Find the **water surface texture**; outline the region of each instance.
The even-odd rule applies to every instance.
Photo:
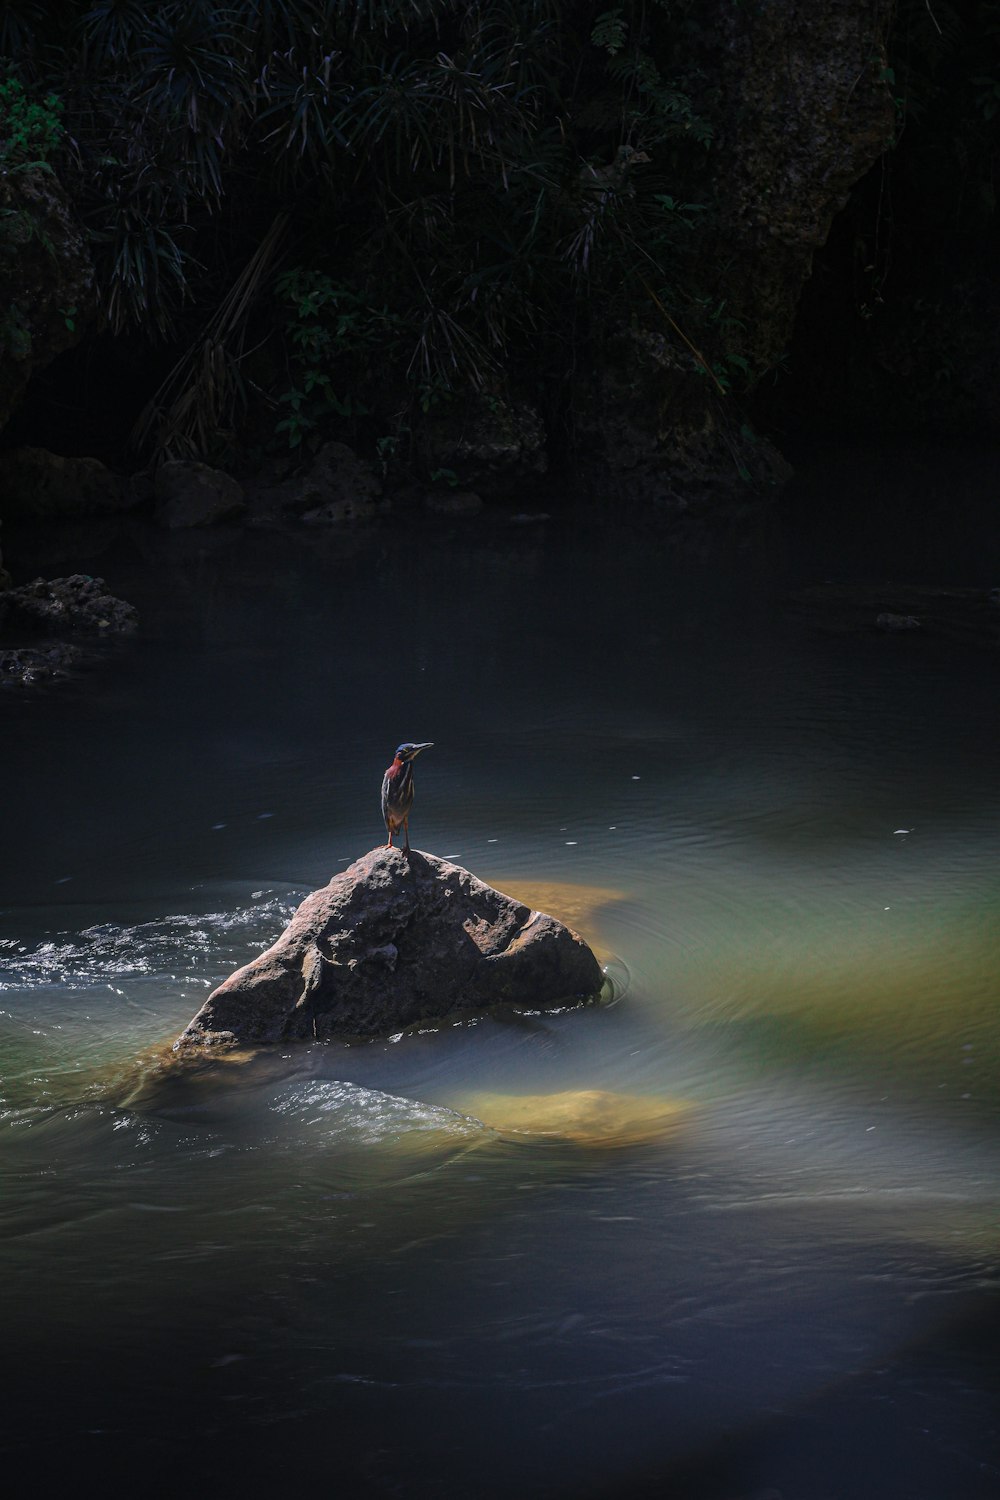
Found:
[[[785,590],[835,572],[867,579],[893,573],[892,533],[855,554],[840,529],[766,525],[714,539],[598,524],[473,522],[358,534],[127,531],[87,565],[141,608],[143,635],[86,680],[0,702],[4,788],[0,987],[4,1455],[28,1478],[128,1482],[133,1489],[270,1491],[320,1481],[349,1496],[439,1497],[664,1495],[684,1500],[988,1497],[1000,1491],[996,1358],[1000,1214],[998,693],[994,658],[943,642],[816,633],[781,607]],[[574,921],[609,965],[605,1003],[560,1012],[460,1019],[369,1045],[280,1048],[173,1078],[162,1055],[216,982],[273,940],[300,899],[381,839],[380,775],[402,739],[435,741],[417,765],[411,841]],[[913,580],[979,583],[977,558],[918,545],[908,524],[898,540]],[[801,501],[829,505],[829,476]]]

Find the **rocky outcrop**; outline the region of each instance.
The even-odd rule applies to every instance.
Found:
[[[595,997],[604,980],[596,957],[577,934],[560,922],[493,889],[462,868],[429,854],[379,847],[367,854],[302,903],[285,932],[269,950],[232,975],[213,992],[177,1042],[180,1051],[201,1046],[385,1035],[426,1019],[441,1018],[459,1009],[479,1009],[504,1004],[537,1006]]]
[[[7,518],[42,520],[83,516],[118,511],[132,503],[131,494],[126,485],[97,458],[64,456],[41,448],[25,446],[0,453],[0,512]]]
[[[724,0],[711,8],[712,67],[724,106],[713,149],[713,189],[719,219],[713,257],[726,301],[721,320],[729,326],[728,338],[758,375],[771,368],[787,349],[802,287],[811,273],[814,252],[826,241],[834,217],[845,205],[851,188],[892,144],[895,111],[887,78],[885,43],[893,8],[879,0],[827,0],[821,7],[798,0],[774,0],[767,5],[735,6]]]
[[[33,374],[80,340],[82,326],[93,316],[96,306],[94,270],[88,248],[57,177],[41,166],[0,174],[0,424],[3,428]]]

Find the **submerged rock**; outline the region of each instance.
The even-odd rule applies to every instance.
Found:
[[[579,936],[561,922],[493,889],[459,866],[425,853],[378,847],[303,901],[283,934],[269,950],[233,974],[215,990],[181,1036],[175,1047],[384,1035],[424,1019],[439,1018],[460,1009],[479,1009],[504,1004],[539,1006],[594,997],[602,989],[603,975],[595,955]]]
[[[602,1148],[634,1146],[658,1140],[674,1132],[690,1112],[685,1102],[656,1095],[631,1095],[599,1090],[571,1090],[542,1095],[474,1094],[454,1102],[453,1108],[509,1138],[536,1137],[564,1140],[577,1145]]]
[[[0,687],[9,685],[29,687],[38,683],[68,676],[81,657],[80,648],[58,641],[53,645],[43,648],[28,648],[0,649]]]

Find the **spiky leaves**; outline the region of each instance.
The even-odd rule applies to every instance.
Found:
[[[670,8],[627,3],[603,24],[601,6],[566,7],[549,0],[203,0],[167,0],[154,7],[127,0],[69,5],[61,34],[50,32],[32,54],[63,98],[77,165],[81,210],[95,240],[108,325],[176,336],[190,319],[194,334],[186,370],[238,368],[254,301],[237,298],[243,325],[226,315],[217,330],[225,358],[205,361],[205,325],[240,280],[227,266],[263,266],[256,255],[277,215],[288,212],[288,241],[303,268],[326,279],[368,322],[364,352],[335,337],[325,366],[310,365],[311,392],[352,390],[353,409],[393,396],[424,406],[463,389],[496,390],[514,363],[538,371],[540,357],[615,312],[641,260],[646,271],[667,252],[656,198],[677,194],[670,153],[705,143],[686,95],[669,80]],[[178,437],[176,391],[158,400],[167,446],[204,439],[198,423]],[[188,412],[216,411],[208,427],[227,426],[229,407],[191,401]],[[266,284],[256,272],[249,280],[259,294]]]

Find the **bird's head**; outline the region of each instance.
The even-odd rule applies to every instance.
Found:
[[[412,761],[421,751],[432,747],[434,742],[425,742],[419,743],[409,742],[405,742],[398,747],[395,753],[397,759],[403,762]]]

